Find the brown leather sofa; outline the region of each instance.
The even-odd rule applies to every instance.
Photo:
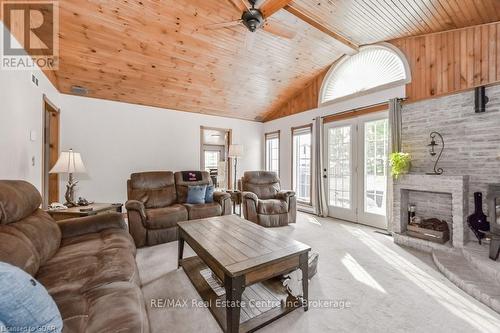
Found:
[[[137,247],[149,246],[178,240],[177,222],[231,214],[231,200],[229,193],[219,192],[214,192],[214,203],[192,205],[186,203],[189,185],[211,185],[211,179],[208,172],[201,172],[203,178],[199,181],[183,181],[182,172],[159,171],[153,172],[133,173],[127,182],[128,196],[126,207],[128,215],[129,229]]]
[[[241,179],[242,201],[243,213],[246,219],[265,227],[274,227],[285,226],[296,221],[296,213],[297,209],[295,192],[291,191],[285,191],[281,190],[279,179],[275,172],[261,171],[247,171]]]
[[[140,286],[140,280],[135,260],[136,247],[127,230],[122,214],[112,213],[61,221],[57,223],[52,217],[39,208],[42,201],[41,196],[33,185],[23,181],[0,180],[0,261],[7,262],[24,270],[43,284],[55,301],[61,313],[64,327],[62,332],[149,332],[149,326],[145,304]]]

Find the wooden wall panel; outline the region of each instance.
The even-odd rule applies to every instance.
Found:
[[[412,74],[412,82],[407,85],[407,92],[408,102],[417,101],[438,96],[446,95],[474,88],[478,86],[494,84],[500,82],[500,22],[488,24],[421,36],[400,39],[390,42],[400,49],[406,56],[410,65]]]
[[[401,50],[406,56],[411,69],[412,81],[406,87],[408,99],[406,103],[437,97],[472,89],[478,86],[500,83],[500,22],[496,22],[482,25],[436,33],[399,39],[390,42]],[[314,78],[306,87],[264,118],[264,121],[268,121],[313,109],[318,107],[318,97],[322,82],[326,74],[326,70]]]
[[[265,122],[280,118],[294,114],[317,108],[319,99],[319,94],[323,80],[328,70],[328,68],[322,71],[317,75],[301,90],[295,94],[278,108],[265,116],[263,121]]]

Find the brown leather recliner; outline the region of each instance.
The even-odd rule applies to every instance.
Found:
[[[296,213],[297,209],[295,192],[291,191],[282,191],[280,187],[280,182],[275,172],[261,171],[247,171],[241,180],[242,194],[242,202],[243,212],[246,219],[265,227],[272,227],[285,226],[296,221]]]
[[[231,214],[231,200],[229,193],[214,192],[214,202],[210,203],[193,205],[186,202],[189,185],[211,185],[211,180],[208,172],[202,172],[202,181],[183,181],[181,172],[159,171],[153,172],[133,173],[127,182],[128,194],[128,200],[125,206],[128,214],[129,229],[137,247],[150,246],[178,240],[178,231],[177,222]]]
[[[135,260],[136,247],[128,232],[123,216],[118,212],[65,220],[57,222],[48,214],[39,208],[43,200],[34,186],[24,181],[0,180],[0,261],[9,263],[22,269],[37,279],[47,290],[57,304],[63,320],[63,332],[149,332],[149,325],[138,272]]]

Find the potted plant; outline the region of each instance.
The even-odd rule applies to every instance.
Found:
[[[411,159],[410,154],[401,152],[397,152],[395,153],[390,154],[390,163],[392,174],[392,176],[396,179],[397,179],[401,176],[408,173],[410,169]]]

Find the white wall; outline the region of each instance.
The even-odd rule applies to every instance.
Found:
[[[42,185],[42,168],[41,164],[43,139],[43,93],[54,103],[58,104],[60,95],[55,88],[40,70],[31,71],[17,70],[0,70],[0,173],[0,179],[22,179],[31,182],[40,190]],[[31,80],[32,73],[39,79],[39,86],[34,85]],[[34,141],[30,141],[30,131],[35,131],[36,137]],[[4,25],[0,22],[0,33],[3,35]]]
[[[358,108],[385,102],[393,98],[402,98],[406,96],[405,90],[405,86],[400,86],[382,91],[376,92],[331,104],[326,106],[290,116],[271,121],[264,124],[264,133],[280,130],[280,177],[283,189],[287,189],[291,188],[291,163],[292,159],[291,154],[291,128],[312,123],[315,117],[329,115],[347,111]],[[316,158],[313,155],[313,160]]]
[[[258,170],[262,169],[263,124],[248,121],[169,110],[137,105],[61,94],[61,150],[72,148],[81,153],[88,172],[86,175],[77,175],[80,182],[75,196],[83,196],[92,201],[109,202],[126,202],[126,181],[133,172],[160,170],[200,170],[200,126],[207,126],[232,129],[234,144],[244,144],[245,155],[238,163],[238,178],[246,170]],[[61,195],[65,191],[63,178],[61,185]]]

